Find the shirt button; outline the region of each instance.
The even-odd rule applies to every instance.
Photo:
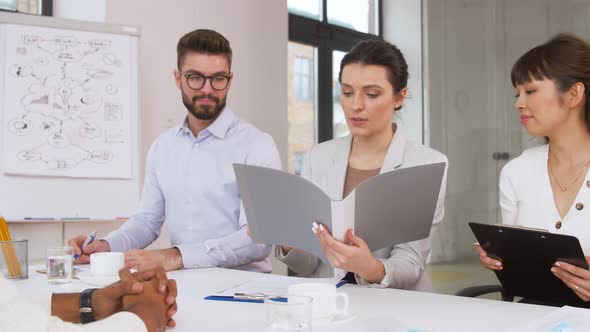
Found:
[[[583,203],[577,203],[575,207],[576,207],[577,210],[582,210],[584,207]]]
[[[557,221],[555,225],[556,230],[557,229],[560,229],[562,225],[562,222],[561,221]]]
[[[590,188],[590,181],[589,179],[586,183],[586,186]]]

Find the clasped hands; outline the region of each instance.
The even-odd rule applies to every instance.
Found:
[[[119,272],[120,280],[106,287],[94,292],[92,302],[95,319],[99,320],[121,311],[128,311],[136,314],[143,320],[149,331],[163,331],[166,326],[175,328],[176,324],[173,318],[177,310],[177,288],[175,280],[167,278],[165,271],[161,268],[132,273],[127,269],[123,269]]]

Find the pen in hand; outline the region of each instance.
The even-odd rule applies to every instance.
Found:
[[[92,231],[88,237],[86,239],[80,248],[81,252],[83,249],[83,248],[93,242],[96,236],[97,231]],[[75,261],[79,256],[76,252],[73,257]]]

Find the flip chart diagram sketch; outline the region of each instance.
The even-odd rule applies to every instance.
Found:
[[[4,169],[7,174],[104,178],[131,178],[132,168],[131,103],[130,36],[112,34],[8,24],[4,28],[2,45],[3,59],[3,136]]]

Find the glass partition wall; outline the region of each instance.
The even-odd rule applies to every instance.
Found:
[[[590,41],[590,0],[423,0],[424,85],[427,103],[429,145],[447,155],[449,159],[449,167],[446,206],[446,217],[433,248],[432,261],[447,261],[475,256],[473,246],[474,238],[467,224],[471,221],[490,223],[499,223],[501,218],[498,202],[498,180],[502,167],[525,149],[541,143],[526,134],[520,123],[519,115],[514,106],[515,92],[510,82],[510,70],[516,59],[529,49],[547,40],[559,32],[570,32]]]

